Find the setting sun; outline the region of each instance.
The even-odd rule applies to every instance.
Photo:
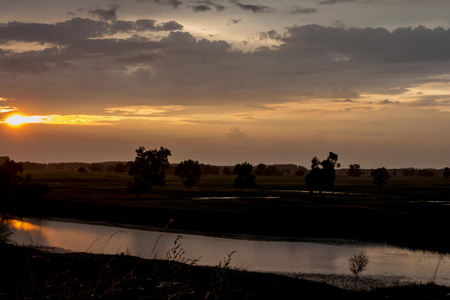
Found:
[[[30,123],[37,123],[41,121],[41,117],[37,116],[25,116],[18,114],[14,114],[16,115],[13,115],[4,120],[4,123],[8,124],[12,126],[19,126],[23,124]]]

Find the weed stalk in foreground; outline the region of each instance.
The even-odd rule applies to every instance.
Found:
[[[214,280],[211,284],[211,290],[206,294],[205,299],[220,299],[227,296],[226,294],[233,290],[229,281],[227,272],[231,269],[231,261],[232,255],[237,251],[231,251],[228,255],[223,261],[219,261],[214,279]]]
[[[162,231],[161,230],[160,234],[157,239],[153,247],[151,252],[150,257],[154,257],[155,251],[156,248],[159,242],[159,241],[164,233],[167,229],[169,225],[173,222],[173,219],[171,219],[166,225]]]

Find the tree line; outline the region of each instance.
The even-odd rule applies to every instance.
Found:
[[[26,161],[24,162],[19,162],[23,167],[23,171],[50,170],[65,170],[80,171],[81,173],[94,172],[113,172],[121,174],[127,173],[130,165],[133,161],[125,162],[106,162],[96,163],[74,162],[40,163]],[[254,167],[253,173],[257,176],[283,176],[288,175],[303,176],[308,173],[308,169],[304,166],[292,164],[282,164],[268,165],[261,163]],[[426,177],[442,176],[447,177],[449,172],[448,168],[439,169],[427,168],[418,168],[409,167],[405,168],[389,169],[391,176],[403,176],[407,177],[411,176]],[[203,175],[234,175],[233,170],[234,166],[218,166],[200,163],[200,167]],[[358,164],[350,164],[348,168],[341,168],[336,170],[336,174],[357,177],[366,175],[370,175],[373,169],[364,169]],[[174,173],[177,164],[171,163],[167,171],[169,173]],[[0,166],[9,157],[4,156],[0,158]]]
[[[171,151],[163,147],[159,149],[147,150],[143,147],[139,147],[136,151],[136,157],[134,162],[130,162],[128,174],[134,177],[134,183],[130,186],[129,191],[135,193],[136,195],[150,191],[152,186],[165,186],[165,172],[170,166],[168,158],[171,154]],[[320,160],[315,156],[311,162],[311,169],[305,177],[305,183],[307,188],[311,193],[315,191],[320,192],[333,189],[336,176],[335,169],[341,166],[338,162],[338,155],[330,151],[328,157],[324,160]],[[279,171],[275,168],[268,167],[264,164],[260,164],[255,168],[248,162],[236,164],[232,171],[228,170],[223,172],[235,174],[234,186],[241,189],[248,188],[252,188],[256,186],[256,175],[263,175],[276,176],[280,175]],[[186,187],[190,188],[196,184],[202,174],[199,162],[190,159],[179,163],[175,169],[174,174],[181,178],[183,183]],[[385,167],[381,167],[370,171],[373,178],[373,184],[377,185],[381,187],[386,184],[391,176]],[[362,175],[360,164],[353,164],[349,166],[348,176],[358,177]],[[299,167],[296,175],[303,175],[307,171],[305,167]],[[444,177],[450,177],[450,172],[449,168],[445,168],[443,173]]]
[[[0,166],[0,205],[1,207],[9,205],[11,200],[30,200],[41,197],[50,192],[50,188],[48,185],[40,183],[32,183],[31,175],[29,174],[24,177],[23,174],[24,169],[22,164],[6,158]]]
[[[314,157],[311,162],[311,168],[308,173],[307,167],[291,165],[285,169],[279,169],[273,165],[258,164],[255,169],[249,162],[237,163],[232,170],[230,166],[221,169],[216,166],[206,165],[190,159],[181,162],[175,165],[169,163],[170,150],[163,147],[147,150],[141,146],[135,150],[136,156],[134,160],[126,163],[118,162],[114,165],[110,163],[105,167],[105,163],[98,163],[84,164],[77,169],[78,173],[97,172],[105,172],[127,173],[133,177],[133,181],[129,186],[128,191],[137,195],[151,191],[152,186],[165,186],[165,174],[169,170],[181,179],[183,184],[188,188],[193,187],[203,174],[217,175],[221,172],[225,175],[235,175],[234,187],[242,189],[256,187],[256,176],[281,176],[285,174],[291,174],[294,166],[294,176],[305,176],[305,183],[307,188],[311,193],[315,191],[320,192],[333,189],[336,176],[336,169],[340,167],[337,154],[330,152],[327,158],[323,160]],[[64,165],[73,168],[81,163],[38,164],[29,162],[21,163],[16,163],[7,157],[0,157],[0,178],[0,197],[16,197],[21,194],[25,195],[38,196],[47,193],[49,188],[44,185],[32,185],[30,174],[23,178],[21,176],[25,166],[34,169],[39,169],[43,166],[51,168],[63,169]],[[373,178],[373,184],[381,187],[386,184],[391,176],[385,167],[371,170],[370,174]],[[402,176],[434,176],[434,172],[429,169],[421,169],[407,168],[402,171]],[[359,164],[350,164],[347,175],[354,177],[359,177],[364,173]],[[450,178],[450,170],[447,166],[442,173],[444,177]]]

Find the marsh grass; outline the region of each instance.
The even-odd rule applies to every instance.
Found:
[[[231,262],[232,256],[235,252],[234,250],[228,254],[229,255],[217,264],[215,274],[211,283],[210,291],[207,292],[205,299],[216,299],[225,298],[229,297],[234,289],[231,281],[228,274],[231,269]]]

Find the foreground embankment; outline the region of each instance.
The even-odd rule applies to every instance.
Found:
[[[61,253],[3,244],[0,248],[0,263],[2,267],[0,274],[0,299],[300,299],[427,299],[447,299],[450,288],[431,284],[398,286],[389,288],[363,289],[363,281],[357,283],[356,289],[343,289],[323,283],[280,275],[250,272],[230,268],[226,259],[216,267],[203,267],[184,262],[182,256],[177,258],[173,257],[169,260],[149,260],[123,255],[107,255],[80,253]]]

